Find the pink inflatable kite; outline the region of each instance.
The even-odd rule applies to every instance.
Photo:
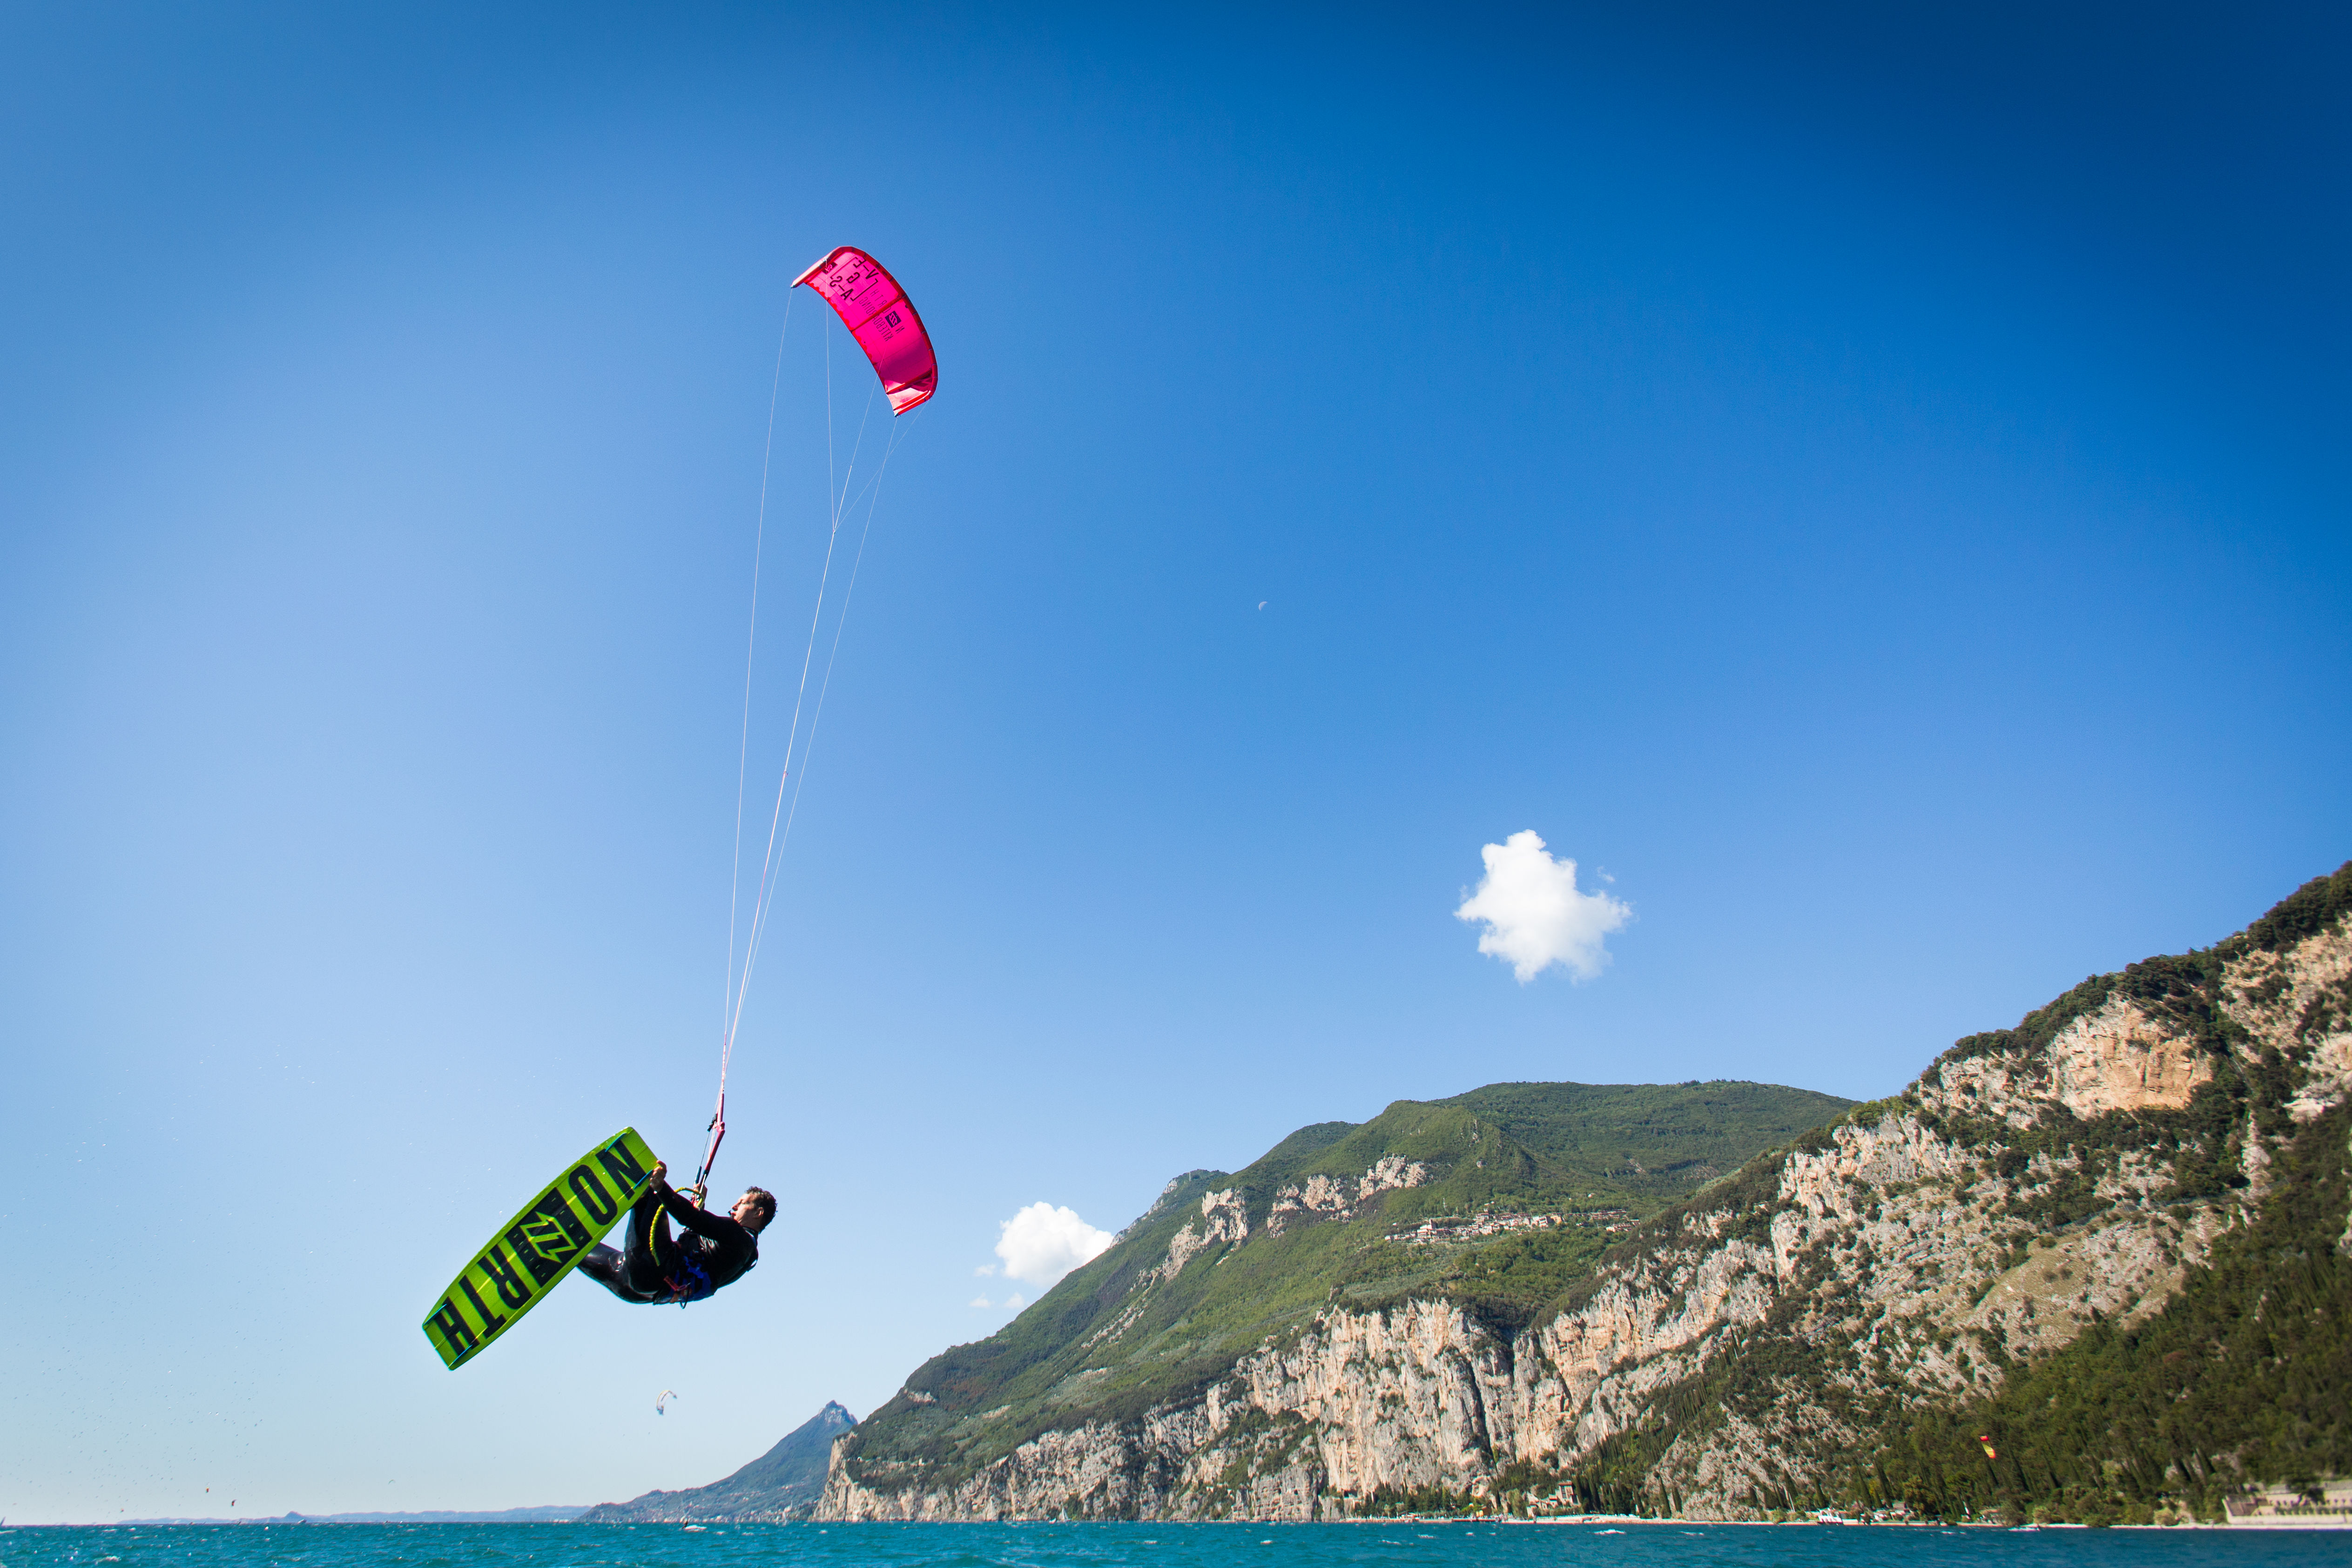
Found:
[[[868,255],[854,247],[841,246],[794,280],[794,286],[808,285],[832,305],[874,366],[896,415],[928,400],[936,390],[938,375],[935,353],[926,330],[910,300],[890,274]]]

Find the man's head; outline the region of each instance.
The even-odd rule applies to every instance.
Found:
[[[774,1218],[777,1205],[774,1196],[767,1190],[755,1186],[748,1189],[733,1207],[731,1216],[738,1223],[756,1235]]]

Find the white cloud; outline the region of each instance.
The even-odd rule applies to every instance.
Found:
[[[1017,1311],[1025,1304],[1023,1297],[1019,1293],[1014,1293],[1007,1298],[1003,1305],[1006,1310]]]
[[[992,1264],[984,1264],[976,1267],[973,1270],[974,1277],[992,1277],[996,1272],[996,1267]]]
[[[1112,1234],[1091,1227],[1068,1207],[1056,1207],[1042,1201],[1024,1207],[1002,1224],[1002,1235],[994,1249],[1006,1278],[1023,1281],[1047,1289],[1066,1274],[1106,1251],[1116,1239]]]
[[[1481,851],[1486,874],[1454,913],[1458,919],[1486,925],[1478,940],[1478,951],[1510,961],[1517,980],[1523,985],[1554,964],[1565,967],[1576,981],[1595,978],[1611,959],[1602,944],[1606,935],[1622,928],[1632,915],[1631,906],[1603,892],[1581,893],[1576,886],[1577,863],[1571,859],[1554,860],[1534,830],[1512,833],[1503,844],[1486,844]]]
[[[992,1307],[992,1303],[983,1295],[973,1299],[969,1304],[972,1308],[983,1309]]]

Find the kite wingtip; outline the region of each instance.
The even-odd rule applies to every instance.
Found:
[[[824,269],[845,253],[855,253],[855,247],[841,246],[834,248],[795,277],[791,286],[795,287],[807,284],[809,279]]]

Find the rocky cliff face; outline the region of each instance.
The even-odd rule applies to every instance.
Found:
[[[1542,1508],[1643,1501],[1702,1518],[1754,1518],[1818,1490],[1908,1413],[1998,1388],[2013,1369],[2070,1343],[2093,1322],[2131,1322],[2160,1310],[2222,1235],[2262,1202],[2276,1152],[2352,1092],[2352,942],[2340,909],[2317,919],[2306,909],[2185,959],[2160,959],[2089,982],[2012,1030],[1961,1040],[1897,1099],[1864,1107],[1647,1223],[1533,1322],[1498,1322],[1453,1300],[1410,1298],[1360,1311],[1338,1300],[1290,1332],[1271,1335],[1192,1391],[1128,1416],[1050,1428],[967,1474],[935,1475],[836,1446],[820,1519],[1329,1518],[1439,1494],[1503,1494]],[[1220,1244],[1219,1266],[1259,1244],[1234,1191],[1203,1195],[1160,1263],[1125,1288],[1138,1301]],[[1421,1178],[1402,1160],[1277,1192],[1269,1222],[1311,1224]],[[1094,1336],[1115,1340],[1132,1307]]]

